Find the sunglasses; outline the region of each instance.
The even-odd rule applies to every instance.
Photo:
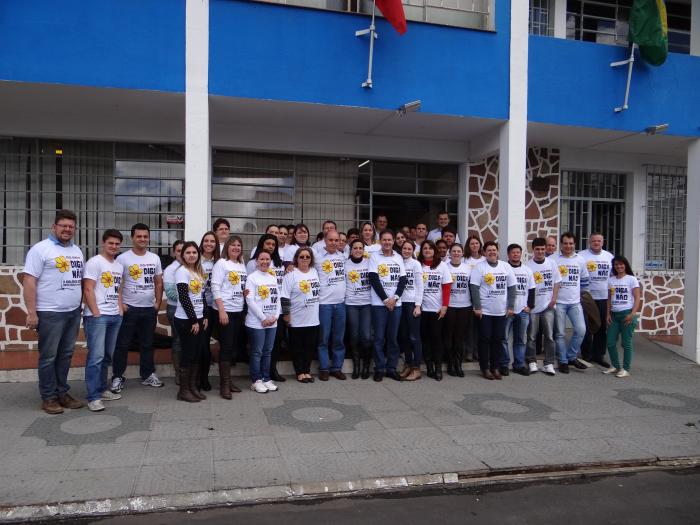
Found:
[[[311,257],[307,255],[302,255],[297,258],[299,259],[310,259]]]

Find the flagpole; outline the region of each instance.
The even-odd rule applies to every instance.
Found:
[[[630,107],[628,106],[630,87],[634,61],[634,53],[636,45],[637,44],[633,43],[631,49],[631,51],[629,59],[621,61],[611,63],[609,67],[617,67],[621,66],[628,65],[627,81],[624,102],[622,106],[614,108],[614,112],[618,113],[628,109]]]
[[[370,38],[367,80],[361,84],[363,88],[372,88],[372,76],[373,58],[374,40],[379,37],[376,31],[375,22],[376,4],[376,0],[373,0],[371,23],[368,29],[359,30],[354,33],[357,37],[369,34]]]

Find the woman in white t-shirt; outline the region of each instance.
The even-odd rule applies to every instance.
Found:
[[[349,338],[353,367],[351,378],[355,379],[361,377],[365,379],[369,378],[372,349],[371,326],[371,300],[368,259],[364,257],[365,244],[359,239],[351,242],[349,258],[345,262],[346,290],[345,294],[346,316],[346,325]]]
[[[210,344],[212,333],[218,339],[218,314],[210,307],[214,304],[214,300],[211,289],[211,278],[212,272],[215,262],[219,259],[221,251],[216,234],[212,231],[208,231],[202,237],[199,247],[201,255],[201,263],[206,279],[205,287],[204,291],[205,295],[206,303],[209,307],[205,314],[208,319],[208,326],[204,338],[205,343],[201,353],[201,360],[199,370],[200,375],[199,380],[199,386],[201,390],[208,391],[212,388],[208,377],[211,364],[211,351]]]
[[[479,237],[475,235],[469,235],[464,246],[465,262],[469,267],[470,272],[481,262],[485,259],[482,252],[483,244]],[[479,336],[478,332],[479,328],[478,320],[474,317],[472,312],[467,328],[467,332],[465,344],[465,356],[467,360],[478,361],[478,342]]]
[[[289,331],[289,347],[293,356],[293,362],[298,383],[314,383],[310,370],[310,365],[317,351],[319,324],[319,301],[320,283],[317,271],[314,267],[314,257],[313,250],[309,247],[301,247],[296,252],[292,261],[294,269],[285,275],[281,292],[282,312]]]
[[[220,346],[219,359],[220,394],[223,399],[232,399],[231,392],[242,392],[239,388],[232,383],[230,375],[232,365],[244,342],[243,333],[243,313],[245,304],[244,293],[247,274],[242,255],[243,246],[241,238],[237,236],[232,236],[225,242],[221,258],[215,263],[212,271],[211,286],[213,298],[211,319],[216,319],[218,327],[218,337]]]
[[[200,391],[198,387],[200,356],[205,343],[204,339],[207,328],[208,321],[205,315],[206,303],[204,292],[206,277],[201,265],[201,257],[198,245],[193,240],[184,243],[181,254],[182,264],[176,271],[175,278],[178,295],[178,303],[175,314],[175,327],[180,337],[182,348],[179,391],[177,395],[178,400],[190,402],[197,402],[207,398]]]
[[[602,373],[609,374],[613,373],[619,378],[629,377],[633,350],[632,337],[637,325],[636,315],[640,307],[641,288],[638,280],[635,276],[627,259],[622,256],[615,256],[612,261],[613,273],[609,279],[609,299],[607,303],[607,344],[612,366]],[[623,355],[623,365],[621,369],[617,348],[618,333],[622,339]]]
[[[175,379],[176,385],[179,385],[179,374],[181,350],[181,344],[177,330],[175,329],[174,316],[176,310],[178,299],[177,289],[175,279],[175,272],[181,265],[181,251],[184,240],[177,240],[172,244],[171,254],[174,261],[163,270],[163,281],[167,302],[166,314],[171,328],[171,357],[175,373]]]
[[[306,246],[310,246],[309,239],[309,229],[307,225],[303,223],[299,223],[294,228],[293,232],[292,243],[287,246],[282,257],[284,263],[287,265],[292,261],[297,250],[301,247]]]
[[[448,359],[447,374],[453,376],[464,377],[462,366],[464,354],[465,343],[467,339],[469,326],[473,316],[471,297],[469,289],[469,280],[471,272],[469,265],[464,262],[462,245],[458,244],[453,244],[449,251],[450,261],[447,265],[453,280],[450,293],[450,301],[445,318],[445,337],[444,342],[447,352]]]
[[[260,393],[266,393],[270,391],[275,391],[279,388],[270,378],[270,366],[278,319],[281,313],[280,296],[280,288],[275,274],[271,270],[272,256],[265,249],[259,249],[256,254],[256,271],[248,275],[245,288],[248,292],[246,296],[246,302],[248,310],[245,320],[250,348],[250,360],[251,390]]]
[[[361,224],[360,233],[360,237],[365,246],[364,251],[364,257],[367,258],[373,253],[381,251],[381,246],[376,240],[376,231],[372,222],[365,222]]]
[[[402,298],[402,308],[401,321],[399,329],[399,344],[404,355],[405,367],[400,376],[407,381],[414,381],[421,378],[422,346],[420,328],[421,305],[423,293],[422,265],[414,258],[415,248],[414,242],[405,239],[400,248],[400,252],[403,259],[406,273],[406,285]]]
[[[426,367],[426,374],[436,380],[441,381],[443,377],[442,368],[444,345],[444,319],[449,305],[452,277],[447,266],[438,256],[436,244],[427,240],[422,243],[418,259],[422,266],[423,294],[421,305],[421,327],[422,345]]]

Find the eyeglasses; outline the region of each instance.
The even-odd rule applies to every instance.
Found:
[[[301,255],[297,258],[300,259],[310,259],[311,257],[307,255]]]

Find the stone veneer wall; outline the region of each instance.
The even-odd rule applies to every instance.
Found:
[[[658,273],[650,273],[638,275],[642,291],[642,307],[640,321],[640,331],[657,335],[682,335],[683,331],[684,305],[684,273],[673,274],[669,275]]]

